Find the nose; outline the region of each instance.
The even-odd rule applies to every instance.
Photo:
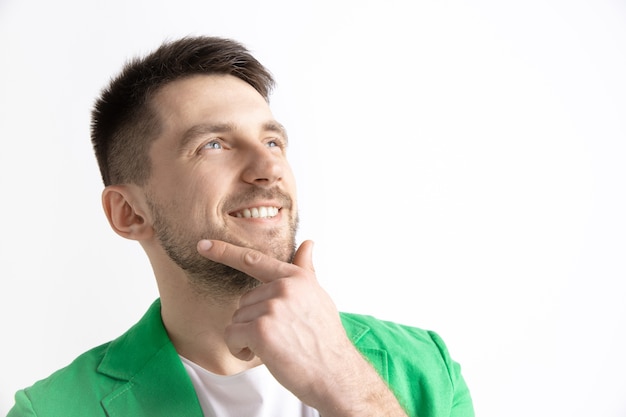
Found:
[[[275,153],[269,148],[263,144],[259,144],[248,152],[246,164],[242,176],[243,180],[248,183],[263,187],[270,187],[274,185],[282,179],[284,167],[284,158]]]

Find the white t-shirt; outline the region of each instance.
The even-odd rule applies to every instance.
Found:
[[[264,365],[257,366],[241,373],[228,376],[218,375],[210,372],[181,356],[183,364],[191,379],[203,411],[205,417],[315,417],[319,417],[319,413],[314,409],[304,404],[295,396],[278,382]]]

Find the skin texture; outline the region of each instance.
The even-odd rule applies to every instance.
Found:
[[[151,261],[161,296],[163,322],[174,345],[180,354],[212,372],[227,375],[237,373],[264,363],[277,380],[304,402],[320,411],[323,416],[404,416],[404,412],[372,367],[365,361],[347,338],[334,303],[317,281],[312,259],[312,242],[304,241],[296,251],[294,242],[298,219],[295,181],[286,156],[287,137],[281,125],[275,121],[267,103],[257,91],[240,79],[226,75],[199,75],[172,82],[158,92],[153,102],[162,123],[160,133],[150,149],[151,177],[145,187],[127,184],[107,187],[103,193],[103,205],[111,226],[120,236],[140,242]],[[264,218],[237,217],[245,208],[272,207],[276,215]]]

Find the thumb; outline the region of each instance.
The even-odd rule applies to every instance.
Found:
[[[314,243],[310,240],[306,240],[300,245],[295,254],[293,260],[293,264],[305,269],[313,272],[315,271],[312,256]]]

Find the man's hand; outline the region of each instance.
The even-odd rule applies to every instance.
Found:
[[[234,356],[246,361],[258,356],[278,381],[302,400],[319,411],[323,416],[406,416],[384,383],[351,343],[344,330],[335,304],[318,283],[312,261],[312,241],[305,241],[296,252],[293,263],[283,262],[252,249],[240,247],[221,241],[201,241],[198,245],[199,253],[211,260],[230,266],[255,278],[264,283],[243,296],[229,326],[226,330],[225,340]]]

